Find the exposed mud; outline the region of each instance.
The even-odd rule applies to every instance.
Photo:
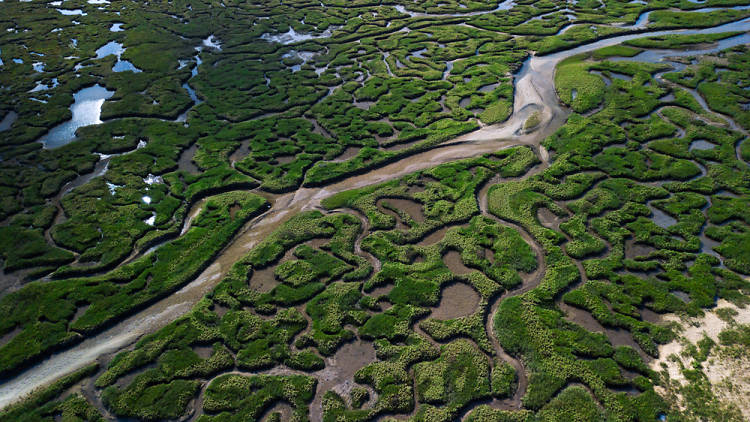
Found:
[[[428,235],[421,240],[416,244],[419,246],[430,246],[442,240],[445,236],[448,230],[457,226],[444,226]]]
[[[387,284],[379,286],[378,286],[368,293],[367,294],[372,297],[374,298],[378,298],[382,296],[387,296],[393,288],[395,286],[392,284]]]
[[[240,145],[229,157],[230,165],[234,168],[236,163],[242,160],[249,155],[250,151],[250,141],[245,139]]]
[[[462,261],[461,256],[459,252],[454,250],[450,250],[443,256],[443,260],[446,266],[450,269],[453,274],[460,275],[468,274],[474,270],[465,266]]]
[[[238,204],[235,204],[231,206],[229,210],[230,214],[230,219],[234,220],[236,214],[241,208],[242,207]]]
[[[644,361],[650,361],[652,358],[644,352],[638,344],[634,341],[632,336],[629,331],[622,329],[617,329],[605,327],[594,318],[588,311],[571,306],[561,301],[558,306],[565,314],[565,319],[570,322],[574,323],[581,326],[591,332],[603,333],[614,347],[623,346],[630,346],[641,355]]]
[[[382,212],[396,216],[399,221],[401,219],[394,210],[399,210],[405,212],[415,222],[420,223],[425,221],[422,204],[419,203],[413,200],[398,198],[386,198],[378,201],[377,206]]]
[[[89,309],[90,305],[89,304],[85,304],[83,305],[78,307],[70,323],[71,325],[73,324]]]
[[[313,373],[318,380],[316,395],[311,405],[311,421],[322,421],[322,399],[325,392],[330,390],[334,391],[346,400],[352,389],[357,385],[353,379],[357,370],[376,360],[375,350],[372,343],[360,340],[355,340],[340,347],[333,357],[326,358],[326,366],[323,370]]]
[[[433,309],[430,317],[433,318],[443,320],[453,319],[471,315],[477,311],[480,301],[480,296],[472,287],[464,283],[451,283],[441,291],[441,299],[437,308]]]
[[[296,155],[282,155],[274,157],[274,159],[278,164],[283,165],[288,164],[292,162],[296,159]]]
[[[361,230],[354,244],[354,253],[368,260],[373,268],[373,273],[380,271],[381,265],[380,261],[368,252],[362,250],[361,245],[364,238],[370,234],[370,224],[368,219],[358,211],[347,208],[342,211],[354,215],[359,218],[361,226]]]
[[[280,283],[275,277],[274,272],[275,266],[271,266],[262,269],[254,270],[250,279],[250,285],[253,290],[262,293],[266,293],[270,291]]]
[[[17,335],[23,331],[21,327],[16,327],[16,328],[7,333],[2,336],[0,336],[0,347],[3,346],[9,342]]]
[[[649,255],[657,249],[649,245],[645,245],[640,243],[636,243],[633,238],[629,238],[625,243],[625,259],[635,259],[638,257],[645,257]]]
[[[180,236],[184,235],[190,228],[194,219],[199,215],[203,208],[207,199],[204,199],[194,204],[188,212],[185,220],[181,229]]]
[[[202,345],[198,346],[194,346],[193,348],[193,352],[194,352],[202,359],[208,359],[213,353],[213,346],[209,345]]]
[[[537,211],[537,218],[540,223],[545,227],[559,232],[559,225],[564,220],[553,213],[546,207],[540,207]]]
[[[358,147],[352,147],[350,146],[345,149],[341,154],[337,156],[333,162],[339,162],[346,161],[350,159],[355,157],[359,152],[360,148]]]
[[[200,174],[200,170],[197,166],[193,160],[198,147],[197,143],[195,143],[181,153],[178,162],[178,169],[194,175]]]
[[[640,309],[639,309],[641,316],[642,320],[653,324],[657,324],[663,321],[662,315],[650,309],[650,308],[645,307]]]
[[[7,273],[2,269],[0,269],[0,297],[4,296],[8,294],[21,288],[26,282],[25,278],[27,271],[19,270],[14,271]]]

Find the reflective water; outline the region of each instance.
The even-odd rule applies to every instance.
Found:
[[[109,190],[110,194],[114,196],[116,193],[117,188],[122,187],[119,185],[117,185],[110,182],[106,182],[107,185]]]
[[[57,11],[63,15],[70,16],[77,15],[81,16],[85,16],[88,14],[79,9],[56,9]]]
[[[592,70],[588,73],[594,74],[600,77],[604,82],[606,86],[610,86],[612,82],[611,80],[600,71],[596,70]]]
[[[647,12],[643,13],[637,18],[635,22],[632,26],[634,28],[644,28],[648,25],[649,21],[648,20],[650,13],[651,15],[651,10]]]
[[[452,61],[448,61],[450,62],[446,62],[446,70],[444,71],[442,79],[445,80],[451,72],[454,66],[454,62]],[[389,72],[390,74],[390,70],[389,68]]]
[[[613,78],[628,81],[632,80],[632,76],[620,73],[614,72],[609,72],[609,75]]]
[[[110,41],[102,46],[96,50],[96,59],[100,59],[106,57],[110,55],[114,55],[118,57],[118,59],[125,50],[122,44],[115,41]]]
[[[68,193],[74,189],[87,183],[94,178],[102,176],[107,173],[109,163],[113,157],[121,156],[141,148],[146,145],[144,141],[140,141],[134,150],[113,154],[106,154],[96,153],[99,157],[99,161],[97,162],[93,171],[85,174],[80,174],[77,178],[63,186],[56,200],[57,202]],[[116,189],[121,186],[106,182],[111,195],[115,195]]]
[[[115,64],[112,69],[115,72],[121,72],[130,71],[136,73],[141,73],[142,71],[136,67],[130,62],[127,60],[118,60]]]
[[[326,29],[322,34],[302,33],[298,33],[291,27],[287,33],[273,35],[269,33],[262,34],[260,38],[268,42],[273,42],[283,44],[285,45],[314,39],[326,38],[330,37],[336,28],[332,29],[333,28]]]
[[[657,208],[652,206],[650,208],[653,214],[653,220],[656,225],[663,228],[667,228],[677,223],[677,220],[672,217],[661,210]]]
[[[178,122],[186,122],[187,116],[190,109],[196,105],[200,104],[204,101],[197,97],[195,90],[190,86],[189,81],[182,84],[182,86],[188,93],[190,97],[194,104],[186,110],[181,114],[180,114],[176,120]],[[202,63],[202,61],[197,53],[194,57],[195,64],[191,70],[191,79],[197,75],[199,67]],[[184,67],[181,61],[180,68]],[[198,48],[199,52],[201,50]],[[187,65],[187,62],[184,64]]]
[[[149,185],[158,184],[162,184],[163,180],[161,176],[157,176],[152,174],[148,174],[146,178],[143,179],[145,183]]]
[[[97,84],[91,87],[85,88],[74,94],[74,102],[70,108],[72,115],[72,119],[57,126],[52,129],[45,135],[38,140],[43,143],[45,148],[56,148],[64,145],[74,140],[76,130],[80,127],[102,123],[100,119],[101,113],[101,108],[105,100],[111,97],[115,93]]]
[[[32,90],[28,91],[30,93],[48,90],[56,87],[60,84],[59,83],[57,78],[53,78],[50,85],[44,84],[40,81],[36,83],[38,84]]]
[[[478,89],[478,92],[485,93],[489,93],[494,91],[499,85],[499,83],[492,83],[494,84],[490,84],[482,86]]]
[[[9,130],[18,117],[18,115],[15,111],[11,111],[6,114],[5,115],[1,121],[0,119],[0,131],[4,131]]]
[[[423,48],[411,53],[409,57],[412,58],[416,57],[417,58],[424,58],[424,53],[427,52],[427,48]]]
[[[694,140],[690,145],[689,149],[690,151],[697,150],[707,150],[712,149],[716,146],[715,145],[705,140]]]
[[[121,56],[126,50],[121,43],[115,41],[111,41],[96,50],[96,59],[100,59],[112,55],[117,56],[117,61],[111,71],[118,72],[131,71],[135,73],[141,73],[142,71],[136,67],[130,62],[127,60],[121,60]]]
[[[221,44],[219,40],[212,34],[207,38],[202,41],[203,45],[210,48],[214,48],[218,50],[221,50]]]
[[[300,51],[292,50],[282,55],[282,59],[293,59],[295,58],[303,62],[300,64],[296,64],[289,67],[293,73],[301,70],[301,67],[311,61],[318,53],[313,52],[309,51]]]

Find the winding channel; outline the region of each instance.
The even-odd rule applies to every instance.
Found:
[[[272,202],[272,208],[264,214],[248,222],[214,262],[194,280],[175,293],[66,350],[55,354],[0,385],[0,408],[19,400],[31,392],[95,361],[99,356],[115,352],[131,345],[141,336],[158,330],[186,313],[219,282],[234,263],[249,250],[292,216],[300,212],[318,208],[322,199],[339,192],[383,182],[444,163],[520,145],[531,145],[546,161],[546,152],[540,146],[540,142],[564,124],[570,112],[560,104],[554,86],[554,74],[556,66],[560,61],[571,56],[618,44],[634,38],[671,34],[701,34],[750,30],[750,17],[736,22],[699,30],[644,31],[600,40],[550,55],[529,57],[515,76],[514,113],[505,123],[487,126],[429,150],[405,157],[398,161],[330,185],[318,188],[301,188],[295,192],[282,195],[272,195],[259,192]],[[542,124],[532,133],[523,133],[520,129],[530,113],[539,110],[543,118]],[[725,48],[750,42],[750,34],[719,41],[720,48]],[[490,326],[498,299],[487,316]],[[703,54],[707,50],[692,50],[696,54]],[[526,290],[525,286],[512,294],[519,294]],[[541,278],[543,271],[539,271],[533,278]],[[521,387],[515,398],[520,401]]]

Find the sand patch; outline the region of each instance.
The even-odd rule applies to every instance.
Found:
[[[750,324],[750,307],[741,308],[720,298],[715,309],[708,311],[701,318],[681,318],[675,315],[668,315],[663,317],[663,321],[676,323],[683,327],[677,339],[667,344],[659,346],[659,359],[653,360],[649,365],[655,371],[665,370],[672,382],[681,385],[685,385],[687,381],[681,370],[682,367],[692,368],[693,358],[685,352],[687,348],[701,340],[706,336],[719,344],[719,334],[726,329],[732,327],[730,323],[719,318],[716,309],[732,309],[738,313],[734,318],[735,324]],[[714,395],[723,402],[730,403],[737,406],[745,418],[750,420],[750,377],[747,370],[750,365],[750,356],[731,356],[721,353],[720,346],[715,346],[707,358],[702,364],[703,371],[711,385]],[[683,399],[678,392],[671,392],[676,394],[679,402],[678,406],[683,406]],[[657,393],[667,394],[664,388],[658,388]]]

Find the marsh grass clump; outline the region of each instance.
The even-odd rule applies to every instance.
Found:
[[[541,111],[535,111],[526,119],[523,125],[523,131],[530,131],[536,128],[540,125],[542,118]]]
[[[206,398],[204,402],[204,409],[217,415],[201,417],[207,420],[217,419],[222,420],[257,420],[274,402],[283,402],[291,404],[292,408],[291,417],[295,420],[302,420],[307,418],[307,404],[312,400],[317,382],[314,378],[300,375],[290,376],[258,376],[246,377],[232,374],[228,374],[217,378],[210,383],[206,390]]]

